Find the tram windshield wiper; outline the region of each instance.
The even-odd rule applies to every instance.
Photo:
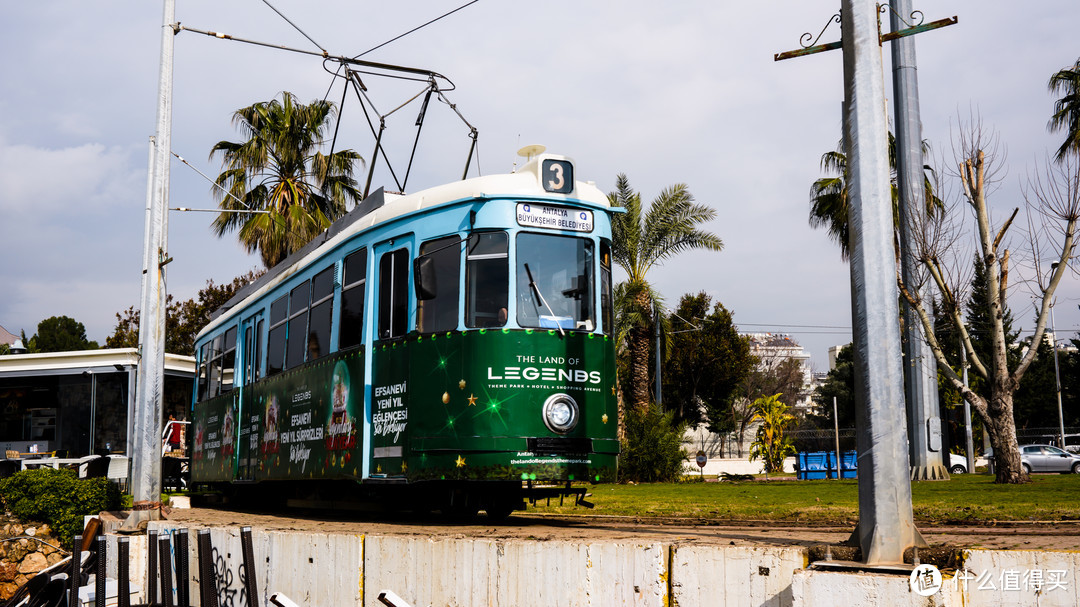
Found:
[[[547,309],[552,318],[556,317],[553,311],[547,303],[539,289],[534,279],[530,269],[528,263],[524,263],[524,268],[528,277],[530,287],[543,307]],[[564,337],[565,336],[565,332],[560,323],[556,321],[556,328],[558,328],[560,335]]]

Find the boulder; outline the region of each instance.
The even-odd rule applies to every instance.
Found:
[[[37,552],[33,552],[26,555],[19,564],[17,568],[18,573],[23,574],[31,574],[39,572],[48,566],[45,556]]]

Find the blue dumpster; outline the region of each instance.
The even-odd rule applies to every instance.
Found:
[[[841,478],[857,478],[858,457],[855,450],[842,452],[841,467]]]
[[[827,452],[811,452],[809,453],[799,453],[797,459],[797,479],[801,480],[820,479],[826,479],[828,472]]]
[[[836,451],[822,451],[816,452],[800,453],[797,459],[797,476],[798,480],[811,479],[838,479]],[[841,453],[841,465],[838,478],[848,479],[857,478],[857,453],[854,449]]]

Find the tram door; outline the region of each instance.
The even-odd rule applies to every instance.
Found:
[[[237,459],[237,480],[253,480],[257,469],[261,434],[262,411],[257,395],[259,391],[254,385],[261,377],[262,373],[261,363],[264,349],[265,322],[260,312],[244,320],[242,324],[243,348],[241,355],[243,376],[240,394],[240,422]]]
[[[374,280],[373,297],[374,327],[371,375],[373,400],[369,402],[372,428],[370,448],[371,463],[368,469],[370,476],[377,477],[399,476],[404,470],[403,447],[407,438],[401,429],[407,427],[409,394],[410,347],[403,341],[410,329],[410,278],[412,273],[413,239],[410,234],[377,244],[373,249],[374,259]]]

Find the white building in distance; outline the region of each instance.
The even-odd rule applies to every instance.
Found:
[[[803,388],[797,402],[792,405],[796,409],[807,410],[813,406],[812,396],[814,385],[814,378],[810,360],[810,354],[789,335],[778,333],[753,333],[746,335],[750,343],[750,353],[758,358],[762,367],[772,367],[788,359],[794,359],[799,363],[803,376]]]

